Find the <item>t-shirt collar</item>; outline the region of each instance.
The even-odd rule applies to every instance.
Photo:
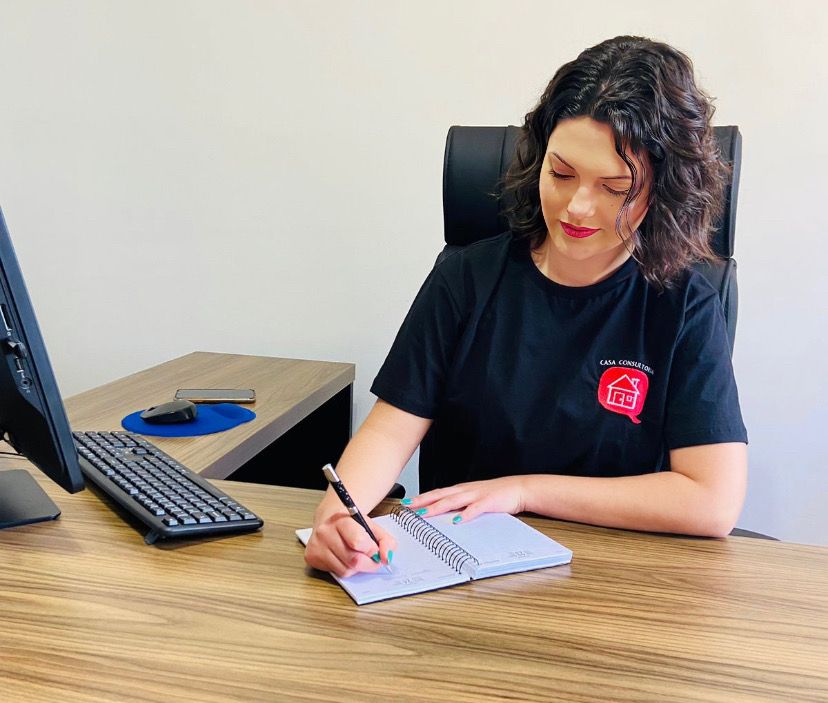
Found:
[[[589,298],[608,291],[633,276],[640,273],[638,265],[634,258],[630,257],[615,271],[607,278],[597,283],[585,286],[568,286],[560,284],[550,279],[542,273],[532,259],[529,243],[525,240],[517,240],[515,243],[518,249],[519,256],[523,264],[528,266],[530,275],[538,284],[554,295],[563,297],[578,298]]]

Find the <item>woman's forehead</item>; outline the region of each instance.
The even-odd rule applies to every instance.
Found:
[[[630,176],[630,170],[615,148],[615,136],[611,127],[586,116],[560,120],[550,136],[547,147],[547,157],[555,161],[562,161],[578,171],[587,171],[601,177]],[[628,149],[624,152],[638,168],[641,164],[641,159]]]

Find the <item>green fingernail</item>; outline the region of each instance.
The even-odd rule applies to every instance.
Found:
[[[412,502],[412,500],[408,498],[404,498],[401,500],[401,504],[406,506],[411,504]]]
[[[462,516],[458,514],[452,520],[453,523],[456,524],[462,521]]]
[[[421,516],[427,513],[427,508],[421,508],[415,511],[416,514]]]
[[[389,564],[391,563],[393,559],[394,553],[393,551],[389,550],[387,554],[387,563]]]
[[[371,558],[374,562],[379,563],[380,563],[380,555],[379,553],[375,553]]]

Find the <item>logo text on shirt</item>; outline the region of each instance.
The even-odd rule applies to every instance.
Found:
[[[600,366],[620,366],[640,369],[650,375],[654,375],[654,372],[652,368],[640,362],[623,359],[618,361],[611,359],[604,359],[599,362]]]

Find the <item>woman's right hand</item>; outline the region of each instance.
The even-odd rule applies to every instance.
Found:
[[[384,498],[431,424],[431,420],[416,416],[378,399],[365,421],[346,447],[336,466],[337,472],[358,504],[369,511]],[[344,577],[360,572],[372,572],[391,562],[396,545],[396,540],[366,516],[367,521],[380,543],[378,547],[363,528],[349,515],[330,487],[316,510],[312,535],[306,548],[305,559],[310,566]],[[380,562],[375,562],[371,557],[378,554]]]
[[[396,546],[396,540],[369,518],[365,518],[379,542],[379,547],[362,527],[345,511],[339,505],[338,509],[325,511],[321,504],[314,524],[312,534],[305,551],[305,562],[314,568],[330,572],[340,577],[347,577],[359,572],[374,572],[381,568],[381,565],[391,563]]]

